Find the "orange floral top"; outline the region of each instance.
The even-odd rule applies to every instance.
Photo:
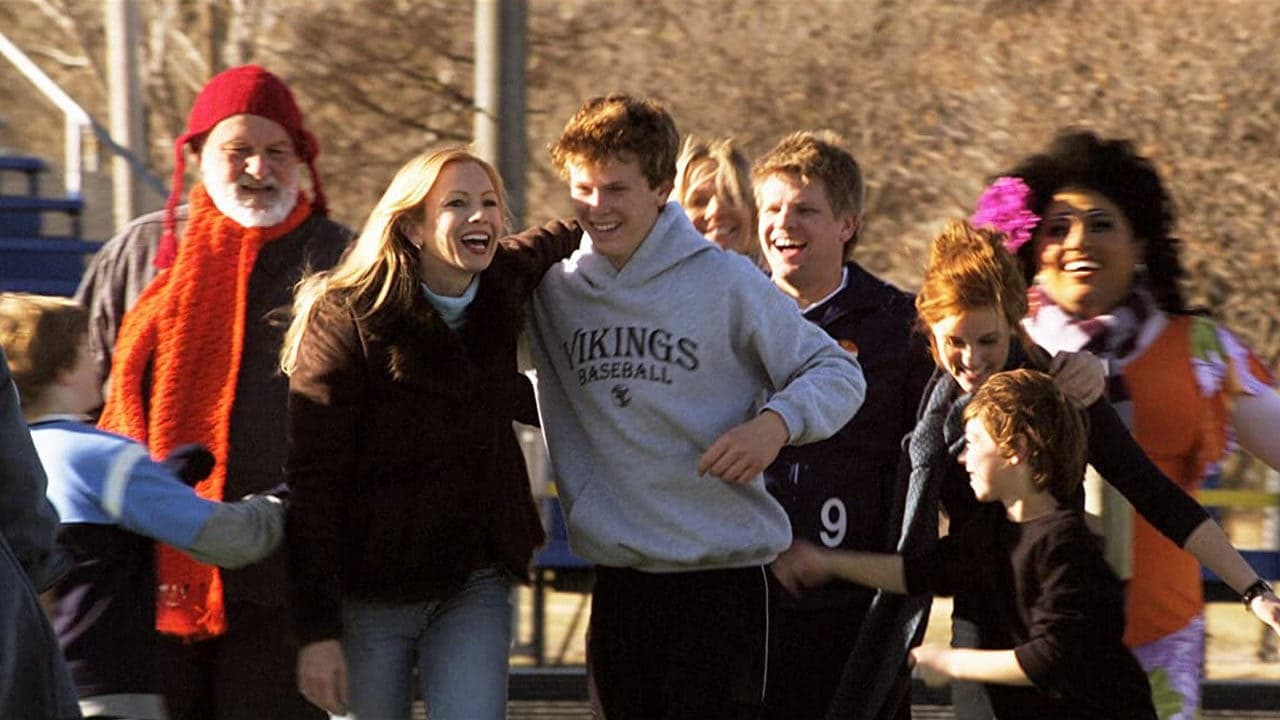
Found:
[[[1231,334],[1207,318],[1181,315],[1160,317],[1158,321],[1167,321],[1166,327],[1126,365],[1123,372],[1132,405],[1131,432],[1157,467],[1188,492],[1195,493],[1215,466],[1234,446],[1232,416],[1235,399],[1241,394],[1265,393],[1274,380],[1268,369]],[[1126,642],[1130,647],[1148,643],[1180,630],[1204,609],[1200,567],[1195,558],[1172,543],[1136,513],[1133,522],[1133,573],[1128,587]]]

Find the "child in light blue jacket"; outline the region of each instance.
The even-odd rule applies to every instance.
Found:
[[[70,300],[19,294],[0,294],[0,343],[8,357],[4,372],[12,373],[36,451],[48,477],[47,494],[60,519],[57,541],[75,563],[54,589],[53,623],[86,717],[125,717],[160,720],[166,717],[156,681],[153,657],[155,606],[187,592],[185,587],[156,587],[154,566],[155,542],[166,542],[203,562],[239,568],[263,558],[278,546],[283,534],[283,508],[279,497],[255,494],[239,502],[219,503],[200,498],[191,487],[212,469],[212,456],[203,448],[187,446],[162,463],[154,461],[143,446],[130,439],[104,432],[84,421],[101,400],[97,374],[88,349],[87,314]]]

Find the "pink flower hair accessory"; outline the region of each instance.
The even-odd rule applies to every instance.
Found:
[[[1005,233],[1004,247],[1014,254],[1030,239],[1041,218],[1027,208],[1034,202],[1031,190],[1019,177],[1003,176],[998,178],[986,189],[978,200],[977,207],[969,222],[976,228],[986,227]]]

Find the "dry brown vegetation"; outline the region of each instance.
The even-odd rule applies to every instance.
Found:
[[[1192,302],[1204,306],[1246,337],[1274,367],[1280,360],[1280,255],[1273,225],[1280,213],[1280,4],[1272,0],[808,0],[530,0],[528,30],[528,221],[562,213],[567,203],[544,150],[572,110],[589,95],[619,90],[655,96],[668,104],[684,133],[734,135],[753,153],[762,152],[784,133],[799,128],[829,128],[841,133],[864,166],[871,190],[860,261],[909,288],[917,283],[925,243],[945,218],[966,213],[987,178],[1042,144],[1062,125],[1077,124],[1132,138],[1161,168],[1177,200]],[[291,80],[325,149],[320,161],[336,217],[357,226],[396,166],[418,149],[437,141],[467,138],[471,129],[472,8],[466,0],[142,0],[145,32],[141,49],[148,103],[151,161],[162,178],[169,173],[169,146],[195,91],[211,71],[242,61],[260,61]],[[0,0],[0,26],[100,119],[106,117],[100,5],[96,0]],[[57,115],[8,66],[0,67],[1,143],[60,158]]]

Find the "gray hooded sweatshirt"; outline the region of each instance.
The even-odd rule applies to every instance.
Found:
[[[698,459],[719,436],[768,408],[782,416],[792,445],[828,438],[852,418],[864,399],[865,381],[855,358],[800,314],[798,307],[745,258],[721,250],[697,233],[678,203],[668,203],[640,247],[620,271],[595,251],[588,235],[574,255],[550,269],[533,297],[529,337],[537,378],[541,420],[574,551],[594,563],[658,572],[744,567],[770,562],[792,539],[786,512],[766,490],[761,475],[742,486],[696,472]]]

